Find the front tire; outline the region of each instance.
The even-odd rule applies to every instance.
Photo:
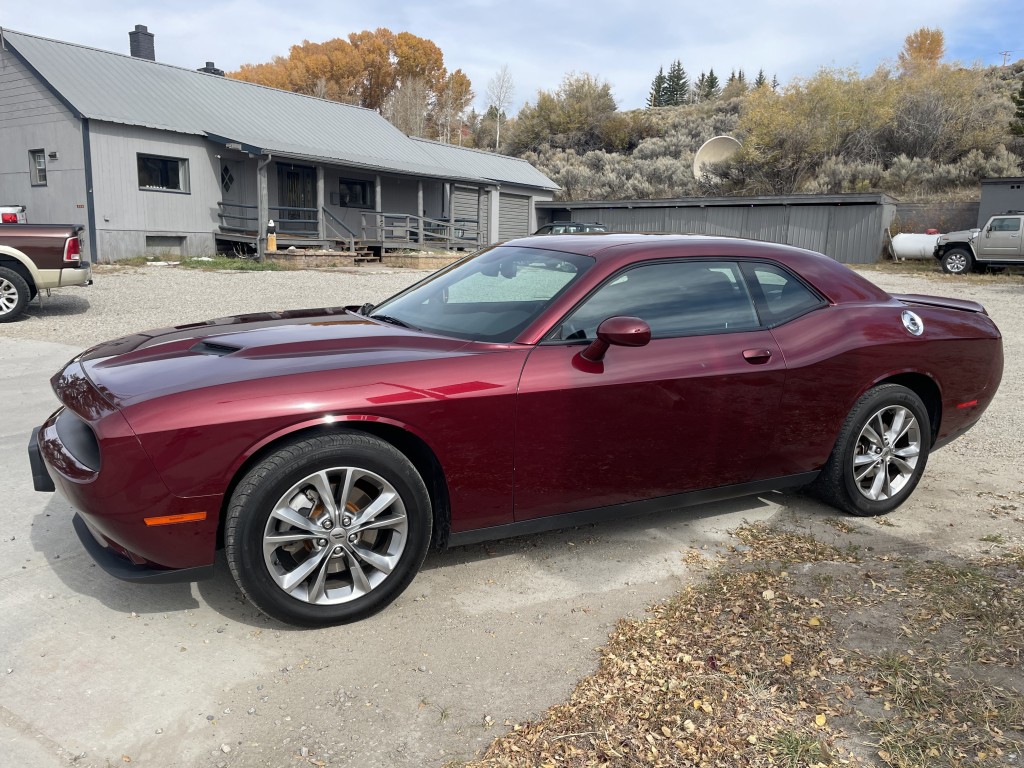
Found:
[[[964,274],[969,272],[973,269],[974,263],[973,255],[967,250],[960,248],[953,248],[946,252],[941,259],[941,265],[943,270],[950,274]]]
[[[916,393],[900,385],[884,384],[871,389],[859,399],[844,422],[832,453],[812,489],[824,502],[856,516],[876,516],[886,514],[901,505],[913,492],[926,467],[931,441],[931,428],[927,409]]]
[[[14,320],[22,314],[31,299],[31,291],[28,283],[21,274],[7,267],[0,267],[0,322],[9,322]]]
[[[231,571],[242,592],[259,610],[283,622],[305,626],[323,626],[358,621],[386,607],[408,587],[423,561],[431,538],[432,511],[427,489],[412,463],[392,445],[371,436],[346,431],[310,437],[286,444],[262,460],[245,475],[232,496],[225,523],[225,549]]]

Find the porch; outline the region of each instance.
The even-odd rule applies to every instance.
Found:
[[[409,250],[473,250],[489,242],[486,225],[489,190],[436,179],[373,175],[343,167],[321,164],[307,165],[288,159],[273,159],[265,155],[259,158],[219,158],[222,198],[217,203],[218,228],[215,237],[221,250],[247,249],[266,253],[268,223],[274,221],[278,252],[291,249],[323,251],[360,260],[376,260],[388,253]]]

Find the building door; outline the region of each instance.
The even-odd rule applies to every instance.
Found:
[[[245,188],[243,175],[244,171],[243,162],[236,160],[220,160],[220,179],[221,199],[223,203],[221,211],[222,217],[220,222],[226,229],[255,231],[256,227],[255,217],[257,212],[253,209],[247,209],[240,207],[245,203],[244,194]]]
[[[277,232],[288,234],[317,234],[316,189],[316,170],[311,167],[278,164],[279,189],[277,210],[272,210],[271,215],[277,223]]]
[[[530,234],[529,227],[530,197],[524,196],[501,193],[499,199],[499,240],[505,240],[523,236]]]

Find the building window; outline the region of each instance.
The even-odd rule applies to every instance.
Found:
[[[371,189],[370,182],[358,180],[340,179],[338,196],[336,204],[345,207],[373,208],[374,204],[371,199]]]
[[[153,156],[138,154],[138,172],[140,189],[182,192],[189,192],[188,167],[188,161],[184,159]]]
[[[47,182],[46,169],[46,157],[44,149],[29,150],[30,160],[30,170],[31,184],[34,186],[46,186]]]

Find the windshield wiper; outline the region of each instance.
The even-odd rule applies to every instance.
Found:
[[[413,329],[416,330],[415,327],[397,318],[391,316],[380,314],[369,315],[370,318],[395,325],[400,327]]]

